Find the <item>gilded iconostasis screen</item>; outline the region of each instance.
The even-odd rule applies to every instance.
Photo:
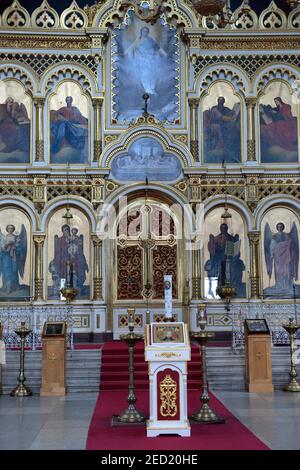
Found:
[[[290,90],[287,84],[279,81],[273,81],[267,88],[264,94],[260,99],[260,136],[261,158],[261,163],[293,163],[298,162],[299,150],[298,136],[300,130],[299,111],[300,113],[299,103]]]
[[[266,298],[290,298],[300,296],[300,291],[299,240],[300,226],[298,216],[291,210],[283,207],[281,208],[275,208],[269,211],[265,216],[262,223],[263,249],[263,293]]]
[[[222,82],[218,82],[210,88],[202,103],[202,122],[203,136],[202,140],[203,144],[202,150],[204,163],[212,164],[229,163],[240,163],[242,159],[241,155],[242,151],[242,127],[241,100],[239,96],[235,94],[233,88],[228,83]]]
[[[57,89],[55,94],[51,96],[49,101],[50,117],[50,162],[57,164],[84,164],[88,162],[89,146],[89,105],[87,97],[83,94],[80,86],[73,82],[63,82]]]
[[[160,120],[175,123],[179,116],[179,55],[178,38],[176,30],[160,21],[152,25],[139,20],[130,10],[126,23],[113,31],[111,58],[112,56],[112,111],[113,121],[120,123],[126,123],[141,115],[144,103],[143,94],[149,95],[148,112]]]
[[[21,301],[30,301],[31,270],[32,268],[31,261],[31,225],[26,215],[20,210],[13,208],[0,209],[0,302]]]
[[[32,114],[32,100],[25,92],[24,87],[18,82],[14,80],[4,80],[0,82],[0,163],[9,164],[19,164],[30,163],[31,122]]]
[[[236,290],[236,298],[245,298],[247,293],[246,285],[247,281],[247,269],[245,241],[245,226],[241,215],[230,207],[230,212],[233,217],[225,222],[221,215],[224,213],[224,208],[217,208],[209,213],[205,219],[204,242],[204,282],[205,298],[212,300],[219,299],[217,292],[218,288],[224,286],[228,281]]]
[[[90,232],[89,223],[85,215],[77,209],[71,208],[72,219],[69,225],[63,217],[66,212],[65,208],[55,212],[50,221],[48,227],[48,265],[48,274],[47,278],[48,282],[48,299],[58,300],[61,299],[61,288],[66,286],[67,272],[67,263],[70,262],[72,266],[72,271],[73,287],[78,290],[77,299],[90,299]]]

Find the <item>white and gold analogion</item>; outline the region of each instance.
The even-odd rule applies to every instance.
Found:
[[[175,434],[185,437],[189,437],[191,433],[190,426],[187,414],[187,363],[191,358],[191,351],[186,324],[179,322],[171,322],[169,323],[153,323],[147,326],[145,343],[145,360],[149,362],[150,402],[150,416],[147,422],[147,437],[154,437],[164,434]]]

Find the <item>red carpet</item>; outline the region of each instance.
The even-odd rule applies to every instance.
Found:
[[[102,351],[101,382],[100,386],[101,390],[128,390],[128,348],[126,344],[121,341],[112,341],[104,344]],[[135,388],[138,390],[148,390],[148,365],[144,358],[144,344],[141,340],[135,347]],[[200,351],[197,345],[192,344],[192,351],[191,360],[188,364],[188,389],[194,389],[199,390],[201,382],[201,366]]]
[[[264,444],[232,415],[216,398],[212,397],[211,404],[217,412],[226,419],[226,424],[220,425],[192,425],[192,435],[189,439],[176,436],[161,436],[157,438],[146,438],[146,426],[123,426],[111,427],[111,415],[120,414],[127,406],[128,374],[128,350],[126,345],[119,341],[105,343],[102,350],[101,391],[98,398],[88,433],[86,448],[90,450],[265,450],[269,448]],[[146,417],[149,412],[149,400],[147,364],[144,360],[144,345],[142,341],[135,347],[135,380],[137,401],[136,406]],[[201,360],[198,346],[192,344],[192,359],[189,364],[188,392],[189,414],[193,413],[199,409]]]
[[[184,438],[176,436],[162,436],[155,438],[146,438],[146,426],[126,426],[110,427],[112,414],[120,414],[127,406],[127,396],[126,391],[105,391],[100,392],[88,433],[86,448],[90,450],[268,450],[268,447],[235,418],[214,396],[210,403],[218,413],[225,417],[227,424],[219,425],[192,425],[192,434],[190,438]],[[149,412],[148,391],[136,391],[137,401],[136,406],[145,416]],[[198,391],[189,391],[189,414],[195,412],[200,406]]]
[[[77,350],[98,350],[102,348],[103,346],[103,344],[97,343],[75,343],[74,345],[74,349]]]

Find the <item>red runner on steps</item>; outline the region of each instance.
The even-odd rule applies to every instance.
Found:
[[[121,342],[115,341],[104,344],[102,354],[101,391],[98,398],[88,433],[86,448],[90,450],[268,450],[268,447],[243,425],[212,395],[211,404],[218,413],[225,417],[227,423],[223,425],[192,425],[192,435],[189,439],[176,436],[162,436],[155,438],[146,438],[146,426],[129,426],[111,427],[111,415],[120,414],[127,406],[128,374],[128,351],[126,345]],[[149,412],[149,401],[147,365],[144,360],[144,349],[142,341],[136,346],[135,357],[136,376],[135,376],[137,407],[146,417]],[[200,356],[198,347],[192,344],[192,360],[189,366],[189,384],[188,401],[189,415],[200,409]]]
[[[101,390],[128,390],[128,348],[126,344],[120,341],[112,341],[104,344],[102,351],[101,382],[100,387]],[[135,347],[135,388],[138,390],[148,390],[149,385],[148,380],[148,365],[144,359],[144,344],[141,340]],[[192,349],[191,360],[188,364],[188,389],[200,389],[201,379],[201,366],[200,351],[197,345],[191,344]]]

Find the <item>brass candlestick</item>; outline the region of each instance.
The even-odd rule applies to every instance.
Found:
[[[295,337],[295,333],[300,329],[300,325],[296,323],[296,321],[292,318],[290,318],[290,320],[288,324],[282,324],[283,328],[287,331],[290,337],[290,347],[291,365],[291,369],[289,374],[291,379],[289,383],[285,386],[283,388],[284,391],[293,392],[300,392],[300,386],[296,379],[297,376],[296,365],[294,361],[294,351]]]
[[[13,389],[10,395],[15,397],[16,396],[20,397],[31,396],[32,392],[29,387],[25,385],[26,378],[24,372],[25,349],[24,351],[25,343],[25,339],[27,335],[31,333],[32,330],[26,328],[25,322],[21,322],[21,326],[14,332],[20,336],[21,341],[20,362],[20,368],[18,380],[19,384]]]
[[[202,364],[202,393],[200,399],[202,405],[199,411],[194,414],[190,417],[190,420],[203,424],[220,424],[225,423],[225,419],[222,417],[217,415],[213,409],[209,405],[210,398],[209,394],[207,376],[206,346],[208,340],[214,337],[216,333],[204,331],[205,325],[200,324],[201,330],[200,332],[194,332],[190,335],[199,343],[201,352]]]
[[[137,334],[134,333],[134,314],[128,308],[129,324],[129,333],[120,335],[120,339],[126,342],[128,346],[129,354],[129,392],[127,402],[128,400],[128,408],[120,415],[115,418],[118,423],[129,424],[143,423],[146,419],[135,407],[136,399],[135,395],[134,378],[134,348],[137,342],[143,339],[143,335]]]

